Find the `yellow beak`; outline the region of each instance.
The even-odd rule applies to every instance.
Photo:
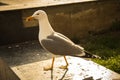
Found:
[[[30,16],[26,18],[26,21],[30,21],[34,19],[34,17]]]

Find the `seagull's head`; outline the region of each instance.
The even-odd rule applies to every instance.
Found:
[[[40,20],[47,16],[46,12],[42,10],[39,10],[35,12],[34,13],[33,15],[26,18],[26,21],[30,21],[34,19],[39,20]]]

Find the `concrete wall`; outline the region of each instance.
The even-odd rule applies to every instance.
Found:
[[[62,33],[72,39],[73,38],[79,38],[77,39],[83,38],[87,36],[91,35],[91,33],[96,33],[103,30],[108,29],[113,25],[113,23],[117,21],[119,22],[120,20],[120,1],[112,0],[114,1],[99,1],[82,3],[57,6],[53,6],[28,9],[12,11],[4,12],[0,12],[0,44],[11,43],[15,42],[19,42],[29,40],[37,39],[38,31],[38,24],[36,21],[30,22],[25,22],[25,18],[28,16],[32,15],[34,11],[39,10],[37,9],[42,9],[46,11],[48,15],[49,19],[50,22],[54,29],[55,30]]]
[[[20,79],[11,69],[5,62],[5,60],[4,62],[0,56],[0,80],[20,80]]]

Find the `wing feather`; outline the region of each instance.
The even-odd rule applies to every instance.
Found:
[[[55,32],[54,34],[50,35],[45,39],[41,40],[41,43],[44,48],[50,52],[57,55],[71,55],[83,53],[83,51],[84,51],[82,47],[78,47],[80,46],[74,44],[70,39],[63,35],[59,33],[56,34]]]

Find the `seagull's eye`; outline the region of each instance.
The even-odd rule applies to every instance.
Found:
[[[39,13],[35,14],[38,15],[39,15]]]

